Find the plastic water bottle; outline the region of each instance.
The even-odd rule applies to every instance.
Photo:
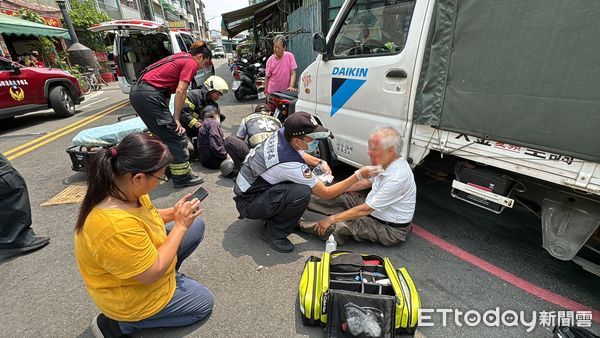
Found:
[[[337,248],[337,244],[333,235],[334,234],[331,234],[326,242],[325,252],[330,253],[336,250]]]

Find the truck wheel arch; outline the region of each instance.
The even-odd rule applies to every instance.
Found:
[[[335,154],[331,140],[331,138],[327,138],[319,141],[318,152],[317,157],[327,162],[332,165],[337,161],[337,157]],[[322,121],[320,120],[318,116],[314,116],[316,120],[319,125],[323,125]]]

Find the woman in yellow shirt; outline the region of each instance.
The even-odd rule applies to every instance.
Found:
[[[205,226],[199,215],[203,212],[197,199],[189,200],[192,194],[188,194],[171,208],[158,210],[153,206],[148,195],[160,182],[166,180],[163,172],[172,159],[168,149],[158,138],[142,133],[127,135],[118,146],[100,152],[91,156],[86,168],[88,189],[80,210],[75,233],[75,255],[79,269],[91,298],[102,312],[92,320],[92,331],[96,337],[119,337],[145,328],[185,326],[205,318],[211,313],[214,301],[212,293],[204,286],[196,281],[178,273],[179,266],[195,249],[203,239]]]

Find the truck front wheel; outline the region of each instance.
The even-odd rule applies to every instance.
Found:
[[[75,104],[73,99],[66,87],[60,86],[56,86],[51,89],[49,95],[49,103],[55,112],[58,117],[69,117],[74,115],[75,111]]]
[[[332,166],[334,161],[332,153],[329,142],[327,139],[321,139],[320,141],[319,139],[319,144],[316,152],[314,155],[319,158],[327,162],[330,166],[331,167]]]

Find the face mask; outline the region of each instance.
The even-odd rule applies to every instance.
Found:
[[[314,140],[308,143],[303,140],[300,140],[308,146],[308,150],[307,148],[306,152],[310,153],[314,152],[317,148],[319,143],[319,140]]]

